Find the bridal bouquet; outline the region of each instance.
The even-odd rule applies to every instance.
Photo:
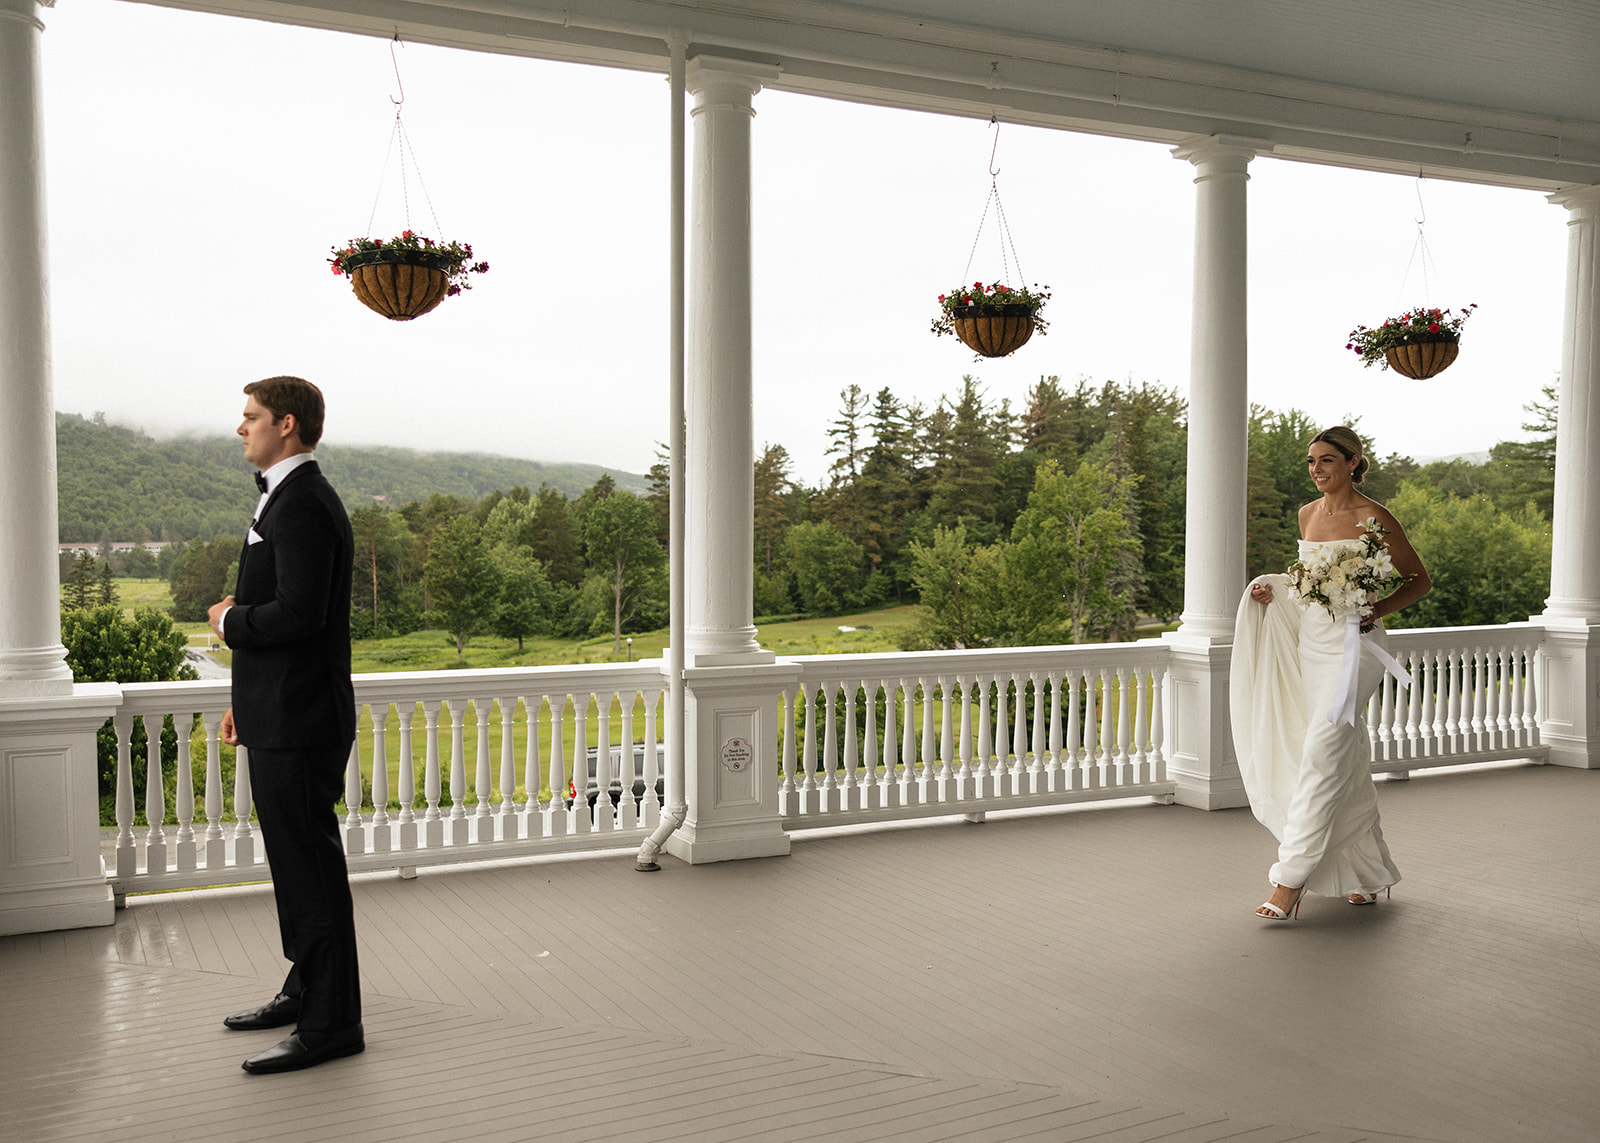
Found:
[[[1406,577],[1394,569],[1387,547],[1381,539],[1388,532],[1373,516],[1363,522],[1364,536],[1354,540],[1321,546],[1308,560],[1296,560],[1287,570],[1293,581],[1291,592],[1304,608],[1320,603],[1337,620],[1356,613],[1364,620],[1372,613],[1372,603],[1405,583]]]

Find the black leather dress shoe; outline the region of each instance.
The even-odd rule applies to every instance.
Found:
[[[267,1003],[259,1008],[225,1017],[223,1022],[225,1027],[232,1030],[258,1030],[284,1026],[296,1023],[300,1015],[301,1003],[299,998],[280,993]]]
[[[241,1066],[250,1074],[270,1074],[308,1068],[332,1059],[364,1052],[363,1027],[359,1024],[350,1029],[330,1032],[297,1032],[273,1047],[245,1060]]]

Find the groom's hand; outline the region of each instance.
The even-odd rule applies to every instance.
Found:
[[[217,636],[225,641],[225,637],[221,627],[222,617],[226,610],[234,605],[235,601],[234,596],[230,594],[221,601],[211,606],[208,610],[208,622]]]
[[[219,728],[219,736],[222,742],[229,745],[237,746],[239,742],[235,726],[233,712],[230,706],[223,716]]]

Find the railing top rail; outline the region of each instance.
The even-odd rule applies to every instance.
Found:
[[[664,660],[656,659],[630,663],[540,666],[420,672],[363,673],[352,676],[358,703],[382,699],[438,697],[567,693],[632,689],[657,689],[665,686]]]
[[[1389,631],[1387,636],[1391,646],[1417,650],[1424,647],[1465,647],[1474,645],[1501,644],[1511,643],[1535,646],[1543,641],[1545,634],[1544,626],[1536,622],[1518,622],[1506,624],[1454,627],[1412,628]]]
[[[662,659],[630,663],[543,666],[445,671],[362,673],[352,676],[357,703],[515,695],[659,689],[665,686]],[[180,706],[197,710],[229,705],[232,681],[225,679],[121,684],[124,705],[141,711]]]
[[[804,679],[879,677],[907,677],[1010,673],[1018,670],[1045,673],[1058,670],[1094,668],[1102,666],[1163,666],[1170,660],[1170,645],[1160,640],[1141,640],[1133,642],[989,649],[798,656],[782,660],[800,666]]]

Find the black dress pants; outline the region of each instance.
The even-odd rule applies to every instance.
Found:
[[[358,966],[352,899],[334,804],[343,793],[343,776],[350,749],[348,743],[332,749],[250,749],[249,766],[253,798],[273,879],[283,953],[293,963],[281,991],[301,998],[300,1030],[320,1032],[350,1029],[361,1021]]]

